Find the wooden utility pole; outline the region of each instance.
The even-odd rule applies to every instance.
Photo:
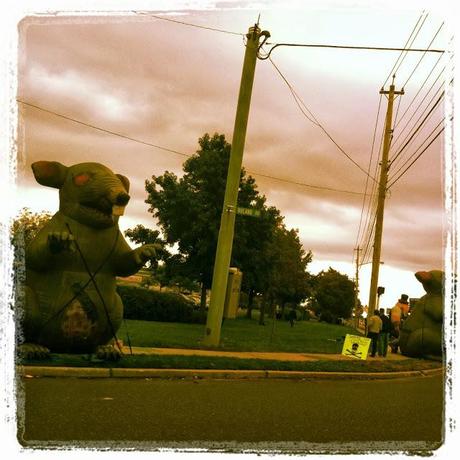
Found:
[[[373,313],[376,308],[378,282],[381,253],[381,248],[383,228],[384,207],[387,189],[388,174],[389,166],[388,157],[393,133],[392,124],[393,104],[395,95],[403,95],[405,90],[395,91],[394,80],[395,76],[393,76],[393,80],[388,91],[380,90],[380,94],[388,95],[388,105],[386,115],[384,138],[382,156],[378,194],[378,201],[373,251],[372,268],[371,281],[368,306],[368,317],[372,316]]]
[[[209,346],[219,346],[222,319],[233,241],[237,199],[238,194],[242,161],[253,85],[260,36],[271,36],[267,31],[261,32],[257,24],[250,28],[246,36],[247,40],[237,108],[232,141],[228,173],[216,253],[213,275],[209,308],[207,317],[206,330],[203,344]]]

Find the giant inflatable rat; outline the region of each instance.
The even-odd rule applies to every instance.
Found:
[[[58,211],[26,248],[26,301],[22,319],[23,349],[32,354],[39,355],[48,351],[75,353],[89,353],[113,339],[122,321],[123,309],[121,300],[116,291],[116,276],[128,276],[138,271],[148,259],[155,257],[155,245],[145,245],[132,250],[118,229],[118,219],[129,200],[129,182],[126,177],[114,173],[104,165],[96,163],[82,163],[67,167],[58,162],[50,161],[40,161],[32,164],[33,173],[39,184],[59,189],[60,202]]]
[[[421,282],[427,294],[420,298],[407,320],[405,320],[401,328],[399,343],[402,354],[413,357],[432,356],[442,356],[443,302],[444,272],[439,270],[434,270],[430,271],[420,271],[415,274],[416,278]]]

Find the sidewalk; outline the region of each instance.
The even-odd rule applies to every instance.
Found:
[[[219,356],[231,358],[250,359],[261,359],[287,361],[307,361],[330,360],[350,360],[352,358],[339,354],[315,353],[299,353],[277,352],[241,352],[235,351],[213,350],[192,349],[172,348],[161,348],[131,347],[132,354],[148,354],[171,355],[176,355],[189,356],[193,355],[200,356]],[[410,358],[400,354],[394,354],[389,352],[385,358],[376,356],[375,358],[368,356],[367,360],[405,360]],[[130,348],[124,345],[122,348],[123,353],[127,355],[131,354]]]
[[[155,369],[121,368],[58,367],[36,366],[18,366],[18,374],[24,378],[45,377],[111,378],[207,379],[267,379],[265,378],[308,380],[315,379],[339,380],[346,379],[385,379],[415,377],[425,377],[433,375],[442,375],[444,370],[441,362],[438,369],[384,372],[342,372],[320,371],[286,371],[264,370],[230,370],[208,369]],[[347,357],[340,354],[287,353],[271,352],[243,352],[216,350],[186,349],[176,348],[154,348],[132,347],[131,351],[128,346],[122,346],[122,352],[130,356],[132,350],[133,355],[150,354],[192,356],[218,356],[249,359],[264,359],[285,361],[354,360],[354,358]],[[402,360],[410,360],[411,358],[398,354],[388,353],[386,358],[380,357],[368,357],[367,361]]]

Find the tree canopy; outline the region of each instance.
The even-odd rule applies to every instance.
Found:
[[[354,304],[354,282],[350,280],[347,276],[329,267],[328,271],[322,271],[315,276],[314,281],[314,293],[313,297],[316,302],[316,309],[318,313],[323,314],[327,312],[338,318],[350,318]]]
[[[20,212],[18,216],[14,220],[10,229],[11,241],[12,244],[15,249],[26,246],[35,236],[47,222],[51,219],[52,215],[48,212],[43,211],[41,212],[32,212],[29,208],[25,207]]]
[[[168,170],[162,176],[154,176],[145,183],[149,211],[157,220],[166,244],[177,244],[178,254],[165,265],[171,271],[178,270],[181,274],[201,283],[203,290],[211,288],[211,284],[231,147],[223,134],[205,134],[198,142],[200,147],[194,155],[185,161],[183,168],[184,174],[180,178]],[[259,293],[269,291],[281,299],[297,300],[304,296],[305,289],[303,285],[306,266],[311,259],[311,253],[305,254],[296,231],[286,230],[279,210],[266,204],[266,198],[258,192],[255,179],[247,174],[243,167],[241,172],[237,206],[255,209],[261,213],[259,217],[236,215],[231,265],[243,270],[243,289]]]

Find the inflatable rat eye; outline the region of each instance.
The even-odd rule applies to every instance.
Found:
[[[82,186],[86,184],[89,180],[90,179],[90,175],[86,173],[82,173],[75,176],[74,175],[73,181],[76,186]]]

